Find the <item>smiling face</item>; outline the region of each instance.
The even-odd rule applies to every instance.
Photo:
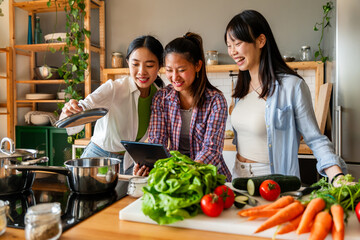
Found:
[[[195,79],[196,73],[200,70],[202,62],[200,61],[196,66],[190,62],[186,60],[185,56],[181,54],[172,52],[166,55],[165,60],[166,77],[171,83],[174,86],[175,90],[181,93],[190,92],[191,86]]]
[[[227,35],[227,44],[228,52],[229,56],[233,58],[235,62],[238,66],[241,71],[245,71],[249,70],[251,74],[251,72],[258,72],[259,67],[260,63],[261,50],[264,45],[266,41],[265,37],[262,33],[255,41],[255,43],[251,43],[245,42],[235,38],[228,32]]]
[[[130,75],[134,80],[140,91],[144,90],[148,90],[152,83],[156,80],[159,69],[159,62],[156,56],[149,50],[145,47],[141,47],[133,51],[130,56],[128,62],[129,67]]]

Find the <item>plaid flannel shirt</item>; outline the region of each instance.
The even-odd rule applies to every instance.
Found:
[[[231,182],[231,174],[225,163],[222,153],[224,145],[224,138],[227,116],[227,105],[226,100],[222,94],[214,90],[206,89],[205,94],[206,100],[201,108],[194,107],[190,125],[190,158],[194,160],[199,160],[206,164],[212,164],[218,168],[218,172],[226,176],[228,181]],[[158,91],[153,99],[151,117],[149,127],[149,142],[162,144],[172,150],[178,150],[181,128],[180,102],[178,92],[174,89],[172,85],[168,86]]]

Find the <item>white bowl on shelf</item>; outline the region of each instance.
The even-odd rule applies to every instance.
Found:
[[[31,120],[30,120],[32,124],[37,125],[42,125],[40,126],[48,125],[50,122],[49,117],[45,115],[31,115]]]
[[[65,42],[66,40],[66,33],[50,33],[52,34],[48,34],[44,36],[45,42],[48,43],[56,43]]]
[[[57,95],[58,99],[62,100],[65,99],[65,91],[59,91],[61,92],[57,92]],[[66,94],[67,98],[71,98],[71,94]]]

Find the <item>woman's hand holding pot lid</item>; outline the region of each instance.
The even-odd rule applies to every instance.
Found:
[[[77,100],[73,99],[70,100],[70,101],[66,103],[62,109],[62,113],[60,118],[62,118],[67,117],[72,115],[83,111],[83,108],[79,104]]]

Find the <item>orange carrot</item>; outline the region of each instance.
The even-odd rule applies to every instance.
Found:
[[[329,232],[331,228],[332,224],[332,219],[330,213],[327,211],[322,211],[316,215],[313,225],[312,224],[310,236],[308,240],[321,240],[325,239]]]
[[[325,208],[325,201],[321,198],[315,198],[310,201],[305,210],[298,227],[296,232],[297,234],[301,234],[305,233],[305,230],[308,225],[312,222],[316,215],[318,213]]]
[[[256,233],[260,232],[275,226],[286,222],[295,218],[299,215],[304,212],[304,206],[298,201],[296,201],[281,209],[274,215],[268,219],[261,225],[259,227],[255,232]]]
[[[279,211],[279,209],[256,209],[254,210],[245,212],[241,214],[241,216],[252,217],[270,217],[275,214],[275,213]]]
[[[300,215],[294,219],[290,221],[279,229],[279,231],[277,231],[277,234],[283,234],[291,232],[296,230],[301,220],[302,214]]]
[[[249,211],[251,211],[257,209],[262,209],[271,204],[263,204],[265,205],[261,205],[254,207],[240,210],[239,212],[238,210],[238,215],[241,216],[242,216],[243,213]]]
[[[294,198],[291,196],[286,196],[279,198],[279,199],[272,203],[268,205],[265,209],[273,209],[282,208],[294,202]]]
[[[341,232],[344,228],[344,211],[340,204],[333,204],[330,209],[332,216],[334,224],[335,227],[337,232]]]
[[[335,240],[344,240],[344,229],[345,231],[344,227],[341,231],[336,231],[335,224],[333,224],[332,229],[332,239]]]

